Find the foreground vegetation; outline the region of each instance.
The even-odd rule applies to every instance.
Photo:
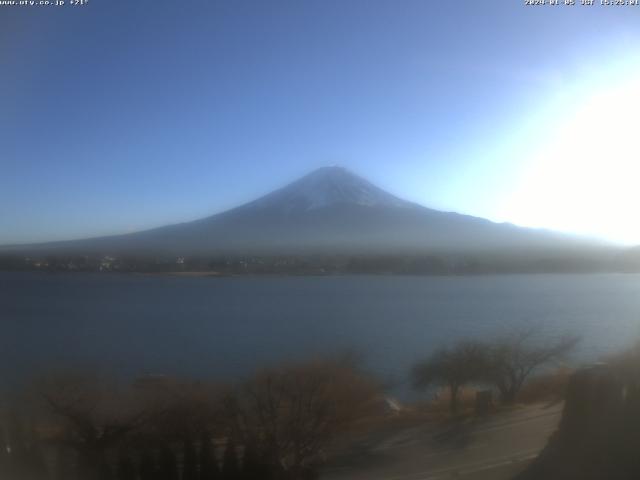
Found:
[[[261,371],[248,381],[234,387],[198,382],[187,382],[159,376],[139,378],[133,385],[123,386],[94,376],[68,375],[50,377],[39,382],[6,409],[0,448],[0,477],[15,480],[115,480],[315,479],[316,464],[324,449],[334,436],[367,414],[374,405],[379,394],[375,384],[346,360],[326,360]]]
[[[377,428],[390,412],[379,384],[358,369],[352,356],[311,361],[262,370],[243,382],[233,385],[170,378],[162,375],[140,377],[131,383],[125,384],[91,374],[58,374],[39,379],[19,394],[8,398],[0,412],[0,477],[15,480],[247,480],[255,479],[292,480],[314,479],[327,451],[337,437],[357,427]],[[575,346],[577,339],[567,337],[552,343],[540,344],[535,342],[531,331],[488,342],[465,341],[437,351],[411,371],[416,388],[433,386],[447,390],[426,408],[392,409],[398,421],[426,421],[443,418],[438,406],[447,396],[451,413],[460,414],[461,397],[473,400],[469,387],[495,390],[505,405],[526,397],[540,400],[540,395],[556,394],[568,376],[530,377],[562,358]]]
[[[450,347],[438,350],[425,360],[416,364],[411,372],[414,388],[421,390],[431,386],[444,387],[448,390],[451,413],[456,414],[459,408],[459,395],[462,388],[471,384],[481,388],[496,389],[502,404],[513,404],[529,378],[544,367],[559,361],[572,351],[580,339],[573,336],[567,336],[554,342],[536,343],[533,329],[500,338],[492,342],[462,341]]]

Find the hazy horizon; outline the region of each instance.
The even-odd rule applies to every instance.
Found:
[[[368,2],[191,2],[187,5],[94,0],[82,8],[2,8],[0,20],[0,61],[4,68],[4,88],[0,90],[0,134],[4,148],[0,181],[0,245],[82,238],[137,231],[209,216],[250,201],[323,165],[340,164],[397,196],[434,209],[463,213],[495,221],[599,237],[625,244],[640,244],[640,225],[633,224],[635,205],[640,198],[635,187],[635,112],[640,108],[640,54],[629,50],[640,38],[639,9],[592,6],[530,8],[513,1],[439,3],[378,1],[373,9]]]

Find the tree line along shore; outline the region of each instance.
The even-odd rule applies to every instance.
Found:
[[[173,255],[95,255],[84,255],[53,253],[40,253],[24,254],[10,253],[0,254],[0,271],[93,272],[152,273],[177,273],[186,272],[215,275],[271,274],[304,275],[373,274],[452,275],[495,273],[556,273],[625,272],[640,272],[640,255],[634,250],[601,249],[590,251],[531,251],[450,253],[440,252],[417,254],[322,254],[276,255],[193,255],[189,256]]]

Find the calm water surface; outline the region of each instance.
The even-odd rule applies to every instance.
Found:
[[[437,347],[462,337],[487,338],[525,326],[540,326],[541,332],[550,337],[569,332],[580,334],[584,339],[575,361],[590,360],[640,339],[640,275],[516,275],[453,277],[377,276],[188,278],[165,276],[86,274],[0,273],[0,375],[5,379],[72,365],[109,368],[130,376],[148,372],[210,377],[228,377],[246,374],[258,366],[312,354],[351,349],[361,352],[368,367],[386,379],[403,380],[411,364]]]

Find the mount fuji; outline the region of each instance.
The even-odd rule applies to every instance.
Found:
[[[244,255],[281,254],[348,254],[357,253],[380,254],[442,252],[521,251],[535,249],[566,249],[594,244],[590,241],[550,231],[525,228],[505,223],[495,223],[482,218],[431,209],[399,198],[379,188],[363,178],[341,167],[323,167],[278,190],[236,208],[199,220],[123,235],[12,247],[8,250],[66,252],[77,254],[160,254],[183,255],[238,254]]]

